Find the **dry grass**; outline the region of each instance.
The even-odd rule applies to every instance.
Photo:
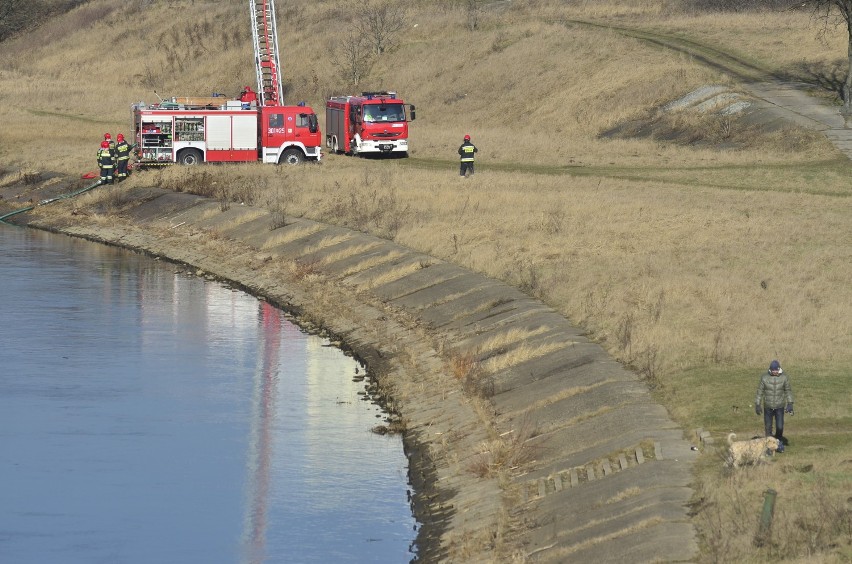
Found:
[[[536,358],[540,358],[555,351],[570,347],[570,343],[562,343],[553,342],[544,344],[532,346],[523,344],[508,351],[492,357],[482,363],[482,369],[487,374],[493,374],[519,364]]]
[[[400,228],[395,240],[440,258],[467,266],[537,293],[578,322],[596,331],[596,337],[627,362],[634,362],[651,346],[659,347],[663,375],[695,364],[744,365],[770,357],[823,360],[827,347],[844,356],[837,344],[848,343],[851,295],[844,281],[850,274],[846,241],[851,233],[846,221],[844,175],[839,167],[827,166],[822,185],[797,186],[797,172],[768,191],[762,184],[760,167],[740,171],[739,183],[748,173],[757,177],[758,187],[698,185],[699,171],[683,171],[682,183],[615,179],[598,176],[556,176],[482,172],[458,190],[458,180],[449,173],[405,168],[395,163],[360,163],[337,157],[320,168],[307,168],[295,174],[307,189],[287,204],[296,213],[332,221],[322,206],[335,196],[326,190],[328,176],[337,177],[357,191],[359,167],[383,167],[390,183],[398,185],[397,196],[412,212],[414,220]],[[728,167],[703,169],[704,183],[727,183]],[[365,191],[383,190],[370,185]]]
[[[793,560],[803,562],[846,562],[852,553],[849,539],[852,535],[852,503],[847,499],[850,485],[848,460],[841,460],[835,455],[824,453],[819,464],[811,453],[790,462],[782,455],[776,455],[774,463],[724,472],[706,480],[700,487],[700,495],[695,504],[694,510],[705,547],[703,562],[725,562],[741,560],[745,554],[752,561]],[[778,492],[769,540],[764,547],[755,547],[755,538],[758,531],[758,520],[763,504],[764,493],[769,487]]]
[[[526,463],[534,460],[536,453],[536,448],[531,445],[530,440],[536,436],[538,432],[527,419],[523,419],[517,429],[512,429],[481,444],[478,451],[468,464],[468,470],[480,477],[503,476],[510,474]]]
[[[362,260],[348,269],[341,273],[341,277],[347,277],[379,265],[399,259],[404,254],[400,252],[392,252],[385,255],[377,256]]]
[[[614,496],[604,501],[603,504],[605,505],[617,503],[629,498],[634,497],[642,493],[641,489],[637,487],[630,487],[620,492]]]
[[[266,240],[262,247],[265,250],[284,245],[299,239],[307,237],[322,230],[323,226],[320,224],[311,224],[304,226],[290,227],[285,230],[278,231]]]
[[[321,250],[352,239],[353,235],[349,233],[343,233],[345,234],[332,235],[324,237],[315,243],[304,247],[304,255],[308,255]],[[323,261],[317,259],[318,264]]]
[[[571,561],[571,555],[579,551],[614,539],[625,534],[631,534],[660,524],[664,522],[662,518],[656,517],[640,520],[630,527],[616,533],[595,536],[589,539],[575,544],[568,547],[562,547],[548,552],[548,557],[565,561]]]
[[[322,264],[327,265],[337,261],[352,257],[357,255],[364,254],[380,246],[380,243],[366,243],[368,244],[352,245],[338,251],[326,254],[322,258]]]
[[[368,277],[367,280],[357,286],[362,289],[374,288],[403,278],[413,272],[422,268],[421,263],[404,263],[387,271],[377,275]]]
[[[595,384],[586,386],[579,386],[570,388],[566,388],[555,394],[542,398],[535,403],[523,408],[524,411],[534,412],[547,406],[567,399],[574,396],[587,393],[595,389],[613,382],[609,380],[605,380]]]
[[[481,358],[489,358],[496,354],[502,354],[511,345],[515,345],[533,337],[547,332],[549,328],[545,326],[540,326],[533,329],[512,329],[494,335],[481,343],[477,349],[477,355]]]
[[[705,84],[735,84],[734,77],[687,56],[614,31],[572,23],[577,20],[645,29],[723,49],[762,69],[808,82],[830,99],[846,49],[843,29],[821,30],[800,13],[694,14],[675,0],[572,2],[541,0],[486,5],[476,30],[467,30],[463,2],[421,2],[407,4],[410,27],[398,48],[373,63],[363,88],[394,88],[419,108],[412,130],[412,159],[376,162],[329,155],[322,165],[288,169],[261,164],[137,173],[127,183],[196,191],[217,199],[222,210],[233,201],[263,206],[279,216],[305,217],[367,231],[515,285],[556,308],[647,379],[674,416],[688,428],[702,426],[720,435],[733,430],[745,436],[760,428],[748,405],[758,373],[778,356],[792,375],[798,415],[787,422],[792,445],[780,463],[728,477],[711,463],[698,476],[713,507],[696,513],[708,560],[849,558],[849,544],[842,542],[851,442],[835,428],[852,423],[852,400],[844,383],[852,363],[852,231],[849,221],[852,168],[825,140],[793,128],[772,134],[683,116],[669,126],[704,132],[704,144],[666,143],[644,138],[605,139],[600,134],[624,120],[649,117],[658,106]],[[0,44],[0,184],[40,178],[49,169],[75,175],[95,169],[94,151],[104,131],[129,131],[129,103],[159,95],[232,94],[254,81],[248,23],[242,4],[208,2],[130,3],[130,13],[106,10],[107,0],[93,0],[32,35]],[[322,107],[325,96],[352,90],[335,74],[327,28],[348,16],[345,0],[325,0],[280,8],[281,34],[286,37],[287,99]],[[758,495],[769,481],[778,487],[783,539],[759,553],[750,545]],[[455,150],[466,132],[480,148],[476,177],[459,180]],[[489,369],[478,353],[458,353],[453,369],[459,379],[477,385]],[[363,290],[398,279],[424,265],[409,262],[360,283]],[[321,228],[276,228],[265,248],[281,245]],[[294,266],[295,277],[318,277],[319,263]],[[102,44],[121,45],[124,58],[96,56]],[[399,257],[378,256],[352,268],[350,275]],[[487,446],[486,469],[505,458],[496,444]],[[120,208],[121,195],[101,193],[103,208]],[[719,135],[737,136],[737,149],[718,149]],[[488,349],[493,353],[531,337],[520,335]],[[820,511],[831,519],[813,520]]]

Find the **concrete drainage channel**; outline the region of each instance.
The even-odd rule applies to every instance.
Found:
[[[23,217],[30,225],[136,249],[188,264],[238,284],[285,307],[333,333],[367,363],[408,425],[405,436],[414,493],[414,508],[422,525],[418,539],[421,561],[506,561],[553,562],[628,559],[632,561],[685,561],[698,557],[696,534],[687,514],[696,453],[663,407],[654,402],[646,386],[554,310],[507,285],[379,238],[302,219],[288,219],[280,227],[267,211],[236,205],[225,211],[213,200],[150,188],[128,190],[123,201],[132,203],[107,225],[62,204]],[[463,372],[462,360],[492,369],[479,378]],[[504,462],[503,484],[490,471],[500,458]]]

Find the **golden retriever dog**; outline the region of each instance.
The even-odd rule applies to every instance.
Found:
[[[760,462],[765,461],[766,457],[775,453],[779,446],[779,440],[773,437],[765,437],[742,441],[733,441],[736,437],[736,433],[730,433],[727,438],[729,446],[729,451],[726,460],[726,466],[737,468],[745,464],[756,464]]]

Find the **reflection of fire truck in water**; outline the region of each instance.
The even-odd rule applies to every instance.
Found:
[[[415,107],[398,98],[394,92],[366,92],[359,96],[341,96],[329,98],[326,103],[326,147],[337,153],[343,153],[355,155],[368,154],[395,154],[401,156],[408,156],[408,121],[415,120]],[[411,110],[406,117],[406,105]]]
[[[322,139],[316,115],[311,108],[303,105],[284,107],[274,0],[250,0],[250,9],[258,90],[256,94],[246,87],[237,101],[218,96],[207,98],[177,98],[151,105],[140,103],[132,107],[138,164],[142,166],[156,164],[180,163],[189,165],[204,162],[238,162],[255,161],[296,164],[308,159],[320,160]]]

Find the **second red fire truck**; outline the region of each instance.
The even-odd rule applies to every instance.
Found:
[[[336,153],[344,153],[352,155],[385,154],[407,157],[409,148],[408,141],[408,122],[415,120],[415,107],[407,104],[393,92],[365,92],[358,96],[341,96],[329,98],[326,103],[326,147]]]

